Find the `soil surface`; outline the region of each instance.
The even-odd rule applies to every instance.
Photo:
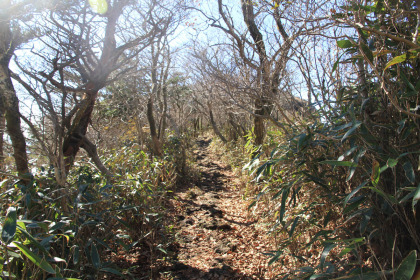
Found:
[[[212,154],[209,148],[212,139],[203,138],[198,140],[194,154],[200,174],[200,178],[193,187],[177,191],[171,201],[174,206],[174,212],[177,248],[172,261],[173,265],[166,274],[167,279],[270,279],[274,277],[274,273],[267,264],[270,257],[262,253],[267,253],[275,248],[270,248],[269,235],[266,230],[252,218],[248,210],[248,202],[244,201],[240,191],[235,185],[235,178],[233,173],[230,169],[217,159],[217,155]]]
[[[247,279],[274,279],[281,268],[267,265],[271,256],[264,255],[275,249],[266,226],[254,219],[248,209],[249,201],[245,201],[238,185],[238,179],[227,165],[223,164],[215,153],[210,148],[211,138],[201,138],[197,141],[193,154],[199,174],[198,179],[178,187],[169,199],[165,224],[171,226],[173,235],[170,239],[170,245],[166,248],[167,254],[159,253],[156,249],[157,244],[144,244],[130,251],[111,255],[110,260],[124,270],[129,279],[176,279],[180,280]],[[114,276],[106,279],[123,279]]]

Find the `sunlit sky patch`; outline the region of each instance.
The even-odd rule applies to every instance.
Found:
[[[96,12],[100,14],[104,14],[106,13],[108,9],[108,5],[106,0],[89,0],[89,3],[92,9]]]

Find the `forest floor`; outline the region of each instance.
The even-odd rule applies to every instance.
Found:
[[[231,168],[220,161],[218,156],[210,148],[211,138],[200,138],[196,143],[196,148],[193,152],[200,173],[199,180],[192,186],[178,189],[171,200],[174,207],[173,215],[175,222],[175,238],[177,245],[177,249],[173,258],[173,264],[169,271],[162,275],[162,279],[272,279],[274,275],[274,267],[268,267],[267,263],[270,258],[263,254],[274,250],[270,241],[268,231],[265,225],[258,222],[248,210],[249,203],[242,198],[242,194],[238,186],[238,179],[231,170]]]
[[[250,201],[243,200],[243,194],[239,187],[239,179],[234,173],[229,166],[221,162],[218,155],[210,148],[211,139],[202,137],[197,140],[193,154],[199,174],[197,181],[177,188],[169,199],[166,219],[173,225],[172,231],[173,237],[166,256],[154,258],[142,249],[129,255],[119,256],[120,260],[124,259],[124,267],[136,266],[136,269],[131,271],[131,275],[136,279],[201,279],[205,280],[222,279],[273,279],[280,271],[280,267],[268,266],[269,256],[264,254],[275,250],[267,225],[257,219],[248,209]]]

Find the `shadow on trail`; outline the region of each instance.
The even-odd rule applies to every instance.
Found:
[[[231,279],[239,280],[243,280],[254,279],[233,269],[230,266],[223,264],[221,268],[211,268],[208,272],[200,270],[196,268],[186,265],[182,263],[178,262],[173,265],[172,269],[171,269],[175,280],[188,280],[193,279],[208,280]],[[216,258],[215,262],[220,261]]]
[[[177,200],[183,203],[183,211],[177,215],[176,220],[179,227],[179,231],[185,230],[190,233],[194,227],[211,231],[207,233],[217,239],[217,232],[227,232],[233,230],[232,225],[236,222],[225,219],[224,214],[219,208],[219,204],[223,193],[227,191],[226,184],[227,176],[224,174],[225,168],[221,166],[211,158],[208,148],[213,139],[201,139],[196,142],[196,148],[194,151],[194,155],[200,175],[197,181],[194,182],[194,189],[189,186],[185,186],[177,189],[175,193],[182,194],[188,194],[188,196],[182,195]],[[193,249],[197,237],[194,234],[182,235],[179,238],[180,246],[172,252],[175,254],[175,261],[171,267],[167,267],[167,272],[175,279],[183,280],[194,279],[212,280],[221,279],[254,279],[236,270],[229,266],[222,257],[216,257],[208,263],[207,269],[200,269],[178,259],[178,257],[187,260],[197,256],[197,249]],[[223,240],[217,240],[218,247],[223,247]],[[203,252],[203,255],[198,258],[198,260],[210,257]],[[213,254],[219,250],[217,246],[212,249]]]
[[[217,192],[225,190],[224,183],[222,179],[225,176],[220,172],[224,169],[217,164],[207,159],[208,155],[207,149],[212,141],[212,139],[204,140],[203,139],[196,142],[199,149],[195,151],[196,159],[198,165],[201,171],[200,174],[200,181],[196,182],[196,186],[202,190],[208,192],[210,191]]]
[[[200,139],[202,140],[197,140],[196,142],[199,147],[201,148],[205,148],[209,147],[209,146],[212,141],[212,139],[207,139],[209,140]]]
[[[232,279],[236,280],[261,279],[259,272],[251,274],[245,267],[239,268],[237,260],[232,260],[232,256],[238,256],[242,237],[237,227],[249,226],[255,223],[254,221],[249,222],[239,216],[226,214],[224,205],[232,198],[229,186],[231,179],[228,167],[224,167],[212,153],[209,147],[212,139],[199,139],[196,144],[193,154],[196,161],[196,167],[199,174],[196,179],[176,188],[173,193],[173,197],[168,205],[168,216],[170,216],[174,234],[170,244],[166,249],[167,255],[163,255],[156,251],[156,244],[148,244],[150,252],[141,249],[148,246],[142,246],[125,255],[123,251],[116,257],[118,265],[122,268],[129,270],[134,279],[154,279],[167,280],[171,279],[186,280],[209,280]],[[107,279],[122,279],[118,277],[107,276]],[[233,235],[236,242],[231,242]],[[244,260],[242,264],[248,261]]]

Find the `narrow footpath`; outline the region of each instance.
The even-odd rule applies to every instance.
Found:
[[[172,266],[164,279],[273,279],[275,275],[267,265],[269,258],[264,254],[274,249],[272,244],[268,242],[268,232],[252,218],[248,210],[248,203],[241,198],[241,193],[235,185],[235,178],[232,171],[217,159],[217,156],[211,153],[209,147],[211,139],[202,138],[197,141],[197,146],[194,153],[200,173],[200,179],[195,186],[178,190],[172,200],[174,206],[175,232],[177,247]]]

